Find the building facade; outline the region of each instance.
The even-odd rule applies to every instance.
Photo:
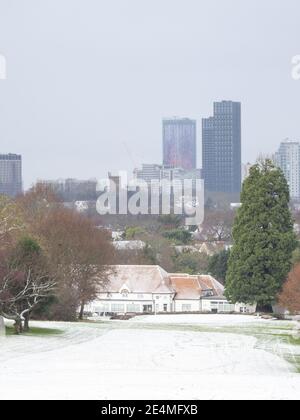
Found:
[[[241,161],[241,105],[239,102],[225,101],[214,103],[214,116],[202,120],[202,154],[203,176],[206,190],[212,192],[235,193],[240,193],[241,189],[242,164]]]
[[[278,151],[275,156],[275,162],[282,170],[288,183],[290,191],[290,195],[292,199],[300,199],[300,143],[287,140],[282,142],[280,146]]]
[[[2,154],[0,157],[0,194],[8,196],[13,198],[22,193],[22,159],[21,155],[13,154]]]
[[[96,179],[87,180],[69,179],[61,179],[59,180],[39,180],[38,184],[48,188],[58,196],[65,202],[82,201],[94,201],[98,198],[97,193],[97,189],[98,183]]]
[[[228,302],[224,295],[224,288],[219,282],[209,275],[203,275],[191,276],[187,274],[169,274],[158,266],[124,266],[114,266],[111,274],[109,275],[107,285],[105,290],[99,290],[98,298],[84,309],[86,313],[99,315],[106,314],[124,314],[133,313],[140,314],[145,313],[149,314],[162,313],[194,313],[198,312],[213,313],[217,313],[221,312],[228,313],[234,312],[245,313],[252,313],[256,311],[256,306],[239,305],[241,304],[234,305]]]
[[[188,119],[175,118],[173,119],[165,119],[163,122],[163,162],[164,166],[169,167],[182,168],[180,169],[189,170],[196,169],[197,165],[197,124],[195,120]]]
[[[184,180],[190,180],[195,181],[201,179],[201,170],[199,169],[186,170],[182,168],[174,167],[170,167],[162,165],[154,164],[143,164],[141,169],[136,169],[134,172],[134,176],[136,180],[145,181],[148,187],[152,184],[157,184],[158,185],[164,180],[172,182],[174,187],[179,186],[177,187],[182,188]]]

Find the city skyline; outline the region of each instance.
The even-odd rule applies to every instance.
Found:
[[[16,151],[24,156],[24,183],[27,188],[39,177],[45,179],[75,177],[81,178],[104,177],[108,171],[130,170],[147,160],[155,162],[159,159],[161,151],[161,119],[172,115],[182,115],[199,121],[211,112],[211,102],[229,99],[243,103],[243,162],[254,161],[259,154],[267,154],[276,149],[283,138],[300,139],[298,116],[300,101],[300,81],[292,76],[292,59],[300,54],[298,20],[300,5],[298,0],[286,0],[284,8],[281,1],[193,0],[186,2],[175,0],[158,1],[116,0],[109,2],[89,1],[89,7],[81,0],[44,0],[41,5],[37,0],[29,0],[24,3],[1,0],[0,33],[0,54],[6,58],[7,70],[6,80],[0,80],[0,120],[1,148],[2,152]],[[201,147],[198,148],[198,162],[201,167]],[[71,9],[73,17],[65,23]],[[198,139],[202,129],[198,123]]]

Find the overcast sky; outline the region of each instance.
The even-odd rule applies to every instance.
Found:
[[[201,118],[209,116],[212,112],[213,101],[225,99],[241,101],[243,108],[243,162],[254,161],[259,153],[273,153],[284,138],[300,140],[300,82],[291,78],[291,58],[300,54],[300,0],[0,0],[0,52],[7,60],[7,81],[0,81],[0,152],[22,153],[24,161],[24,179],[26,188],[38,178],[76,177],[80,178],[103,177],[108,171],[129,170],[142,163],[162,162],[161,118],[172,116],[192,117],[198,120],[199,167],[201,163]]]

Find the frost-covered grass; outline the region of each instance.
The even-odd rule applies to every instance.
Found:
[[[35,327],[31,327],[29,331],[23,333],[24,335],[29,336],[46,336],[63,334],[64,332],[63,330],[47,328]],[[6,334],[7,336],[11,336],[15,335],[15,331],[13,327],[11,326],[6,326]]]
[[[64,333],[46,335],[43,339],[39,335],[12,337],[0,341],[0,398],[45,399],[193,399],[300,399],[300,380],[299,367],[300,351],[299,340],[294,334],[295,322],[265,321],[254,317],[210,316],[172,316],[139,317],[127,322],[112,321],[96,323],[33,323],[32,327],[60,331]]]

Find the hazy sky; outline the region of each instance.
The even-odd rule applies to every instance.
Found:
[[[76,177],[80,178],[103,177],[108,171],[129,170],[143,162],[161,162],[161,121],[163,117],[184,116],[198,119],[199,165],[201,154],[201,118],[211,115],[213,101],[227,99],[242,101],[243,107],[243,161],[254,161],[258,154],[274,152],[283,138],[300,139],[300,83],[291,78],[291,58],[300,54],[300,0],[0,0],[0,51],[7,59],[8,80],[0,82],[0,152],[22,153],[24,160],[24,180],[27,187],[38,178]]]

